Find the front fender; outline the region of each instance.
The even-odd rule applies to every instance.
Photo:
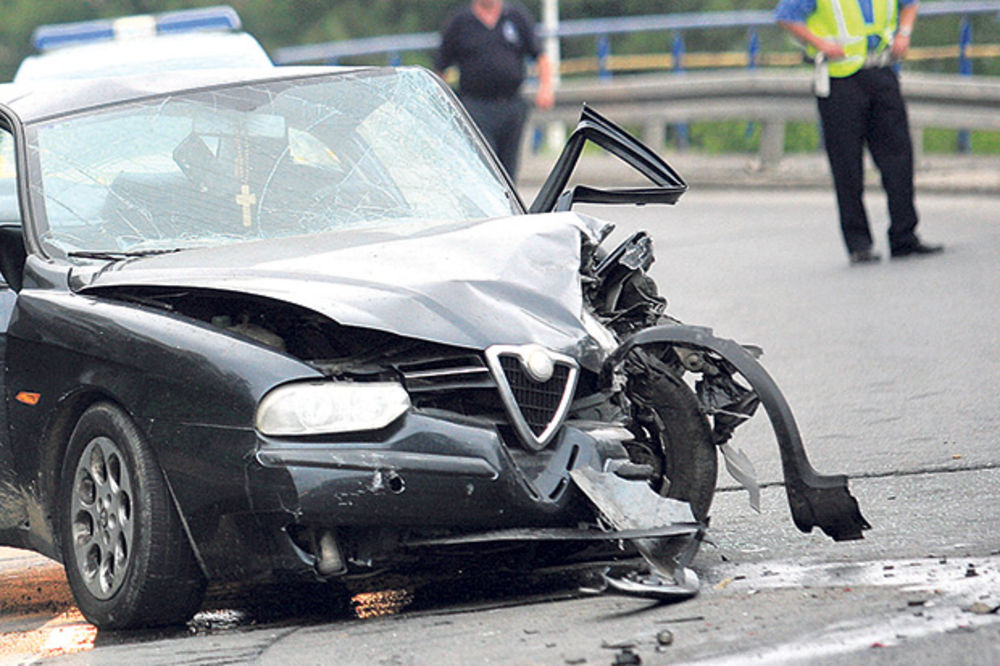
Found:
[[[863,538],[862,531],[871,527],[861,514],[857,501],[850,493],[846,475],[820,475],[810,464],[790,407],[774,381],[754,357],[735,341],[715,337],[710,328],[680,325],[665,325],[645,329],[627,338],[607,359],[604,366],[605,377],[624,360],[634,348],[655,343],[667,343],[708,350],[721,356],[738,370],[758,396],[768,415],[779,446],[787,495],[794,523],[802,532],[810,532],[815,525],[837,541]]]

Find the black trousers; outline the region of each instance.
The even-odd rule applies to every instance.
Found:
[[[506,99],[485,99],[463,96],[462,102],[482,133],[513,180],[517,176],[521,138],[528,111],[527,103],[519,96]]]
[[[890,224],[888,232],[890,249],[900,249],[917,242],[915,231],[918,219],[914,203],[913,168],[913,153],[906,109],[896,73],[889,67],[864,69],[848,77],[830,79],[830,97],[817,99],[826,149],[834,181],[843,236],[848,252],[869,249],[873,244],[863,199],[864,182],[863,147],[867,146],[881,175],[883,187],[887,195]]]

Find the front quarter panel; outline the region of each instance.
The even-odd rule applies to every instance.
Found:
[[[82,388],[96,388],[123,404],[136,419],[155,419],[221,427],[251,428],[257,400],[270,388],[289,379],[320,376],[319,372],[298,360],[254,342],[231,335],[213,326],[151,308],[68,293],[23,291],[10,328],[9,374],[12,391],[34,388],[46,398],[63,397]]]
[[[197,547],[213,539],[219,515],[250,512],[245,487],[247,466],[252,459],[257,439],[252,423],[257,402],[270,388],[292,379],[320,377],[320,373],[298,360],[257,343],[230,335],[209,325],[152,308],[58,291],[26,288],[19,296],[9,331],[7,357],[9,396],[25,390],[42,396],[34,407],[11,400],[11,442],[18,475],[25,487],[33,488],[47,514],[44,524],[31,523],[32,541],[42,552],[53,553],[53,507],[63,452],[76,419],[89,404],[102,399],[112,400],[126,409],[149,437]]]

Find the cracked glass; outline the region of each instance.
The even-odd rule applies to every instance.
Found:
[[[450,93],[424,69],[402,68],[268,81],[154,98],[103,108],[33,126],[28,133],[29,159],[34,176],[30,188],[39,240],[48,255],[83,258],[97,254],[142,254],[281,237],[377,228],[390,234],[411,235],[436,225],[506,216],[523,212],[518,201]]]

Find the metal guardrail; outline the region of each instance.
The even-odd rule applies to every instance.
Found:
[[[561,63],[560,72],[567,74],[597,73],[603,85],[612,82],[611,71],[662,70],[684,72],[690,83],[689,69],[727,66],[729,72],[738,72],[738,68],[754,71],[761,66],[793,65],[802,59],[796,51],[762,52],[757,29],[775,24],[773,11],[739,11],[685,13],[569,20],[559,22],[556,34],[558,38],[596,37],[596,52],[592,58],[577,58]],[[437,32],[374,37],[283,48],[274,52],[274,61],[279,64],[318,62],[333,64],[344,58],[364,59],[370,56],[387,56],[390,64],[399,64],[401,52],[436,50],[440,40]],[[920,17],[962,16],[955,46],[913,48],[913,60],[958,58],[958,74],[970,76],[973,58],[995,58],[1000,52],[1000,45],[973,46],[970,16],[995,13],[1000,21],[1000,0],[922,2]],[[686,30],[744,28],[748,29],[747,48],[743,53],[686,53],[683,36]],[[673,32],[671,54],[612,55],[610,36],[649,31]],[[657,110],[653,104],[642,107],[649,115],[643,122],[652,145],[660,145],[665,122],[675,122],[682,144],[687,138],[686,119],[668,120],[669,113]],[[762,159],[769,163],[780,157],[785,127],[773,118],[763,124]],[[958,152],[969,152],[971,143],[968,128],[981,128],[973,123],[956,126],[949,119],[945,126],[959,128],[957,146]],[[699,119],[708,119],[709,112],[723,114],[718,108],[720,91],[715,91],[715,98],[698,98]],[[575,85],[571,79],[563,79],[557,95],[559,102],[574,100]],[[601,94],[632,95],[631,86],[639,85],[635,80],[604,89]],[[731,106],[758,109],[776,100],[742,99]],[[797,114],[798,119],[814,118],[813,104],[796,100],[810,109]],[[673,115],[687,116],[673,99],[669,99]],[[807,97],[808,79],[792,74],[800,79],[798,86]],[[550,36],[540,24],[537,33],[543,39]],[[914,120],[920,120],[922,104],[917,103]],[[675,81],[677,87],[688,85],[682,81]],[[738,74],[736,79],[751,80]],[[738,85],[730,90],[742,90]]]
[[[591,36],[599,38],[596,59],[609,55],[606,37],[623,33],[667,31],[679,34],[687,30],[743,27],[750,29],[774,25],[773,11],[745,10],[738,11],[685,13],[565,20],[560,22],[556,35],[559,39]],[[391,62],[404,52],[434,50],[441,39],[436,31],[371,37],[281,48],[274,51],[274,59],[277,64],[320,63],[334,63],[343,58],[355,58],[374,55],[387,55]],[[968,15],[997,13],[1000,20],[1000,0],[924,2],[920,9],[921,16]],[[540,24],[537,29],[540,39],[550,36]],[[754,39],[751,34],[749,47],[752,52]]]
[[[582,104],[590,104],[619,123],[640,128],[643,140],[657,149],[665,145],[665,126],[701,121],[742,120],[760,123],[762,127],[758,158],[764,167],[776,165],[784,153],[785,128],[788,122],[818,122],[816,104],[811,89],[811,78],[807,72],[787,69],[758,69],[691,72],[680,75],[662,74],[619,77],[610,81],[597,79],[567,81],[563,83],[554,109],[533,112],[530,122],[534,129],[554,123],[574,124]],[[966,77],[905,72],[901,77],[903,90],[907,100],[911,130],[915,136],[914,145],[920,147],[923,128],[970,129],[1000,131],[1000,80],[992,77]]]

